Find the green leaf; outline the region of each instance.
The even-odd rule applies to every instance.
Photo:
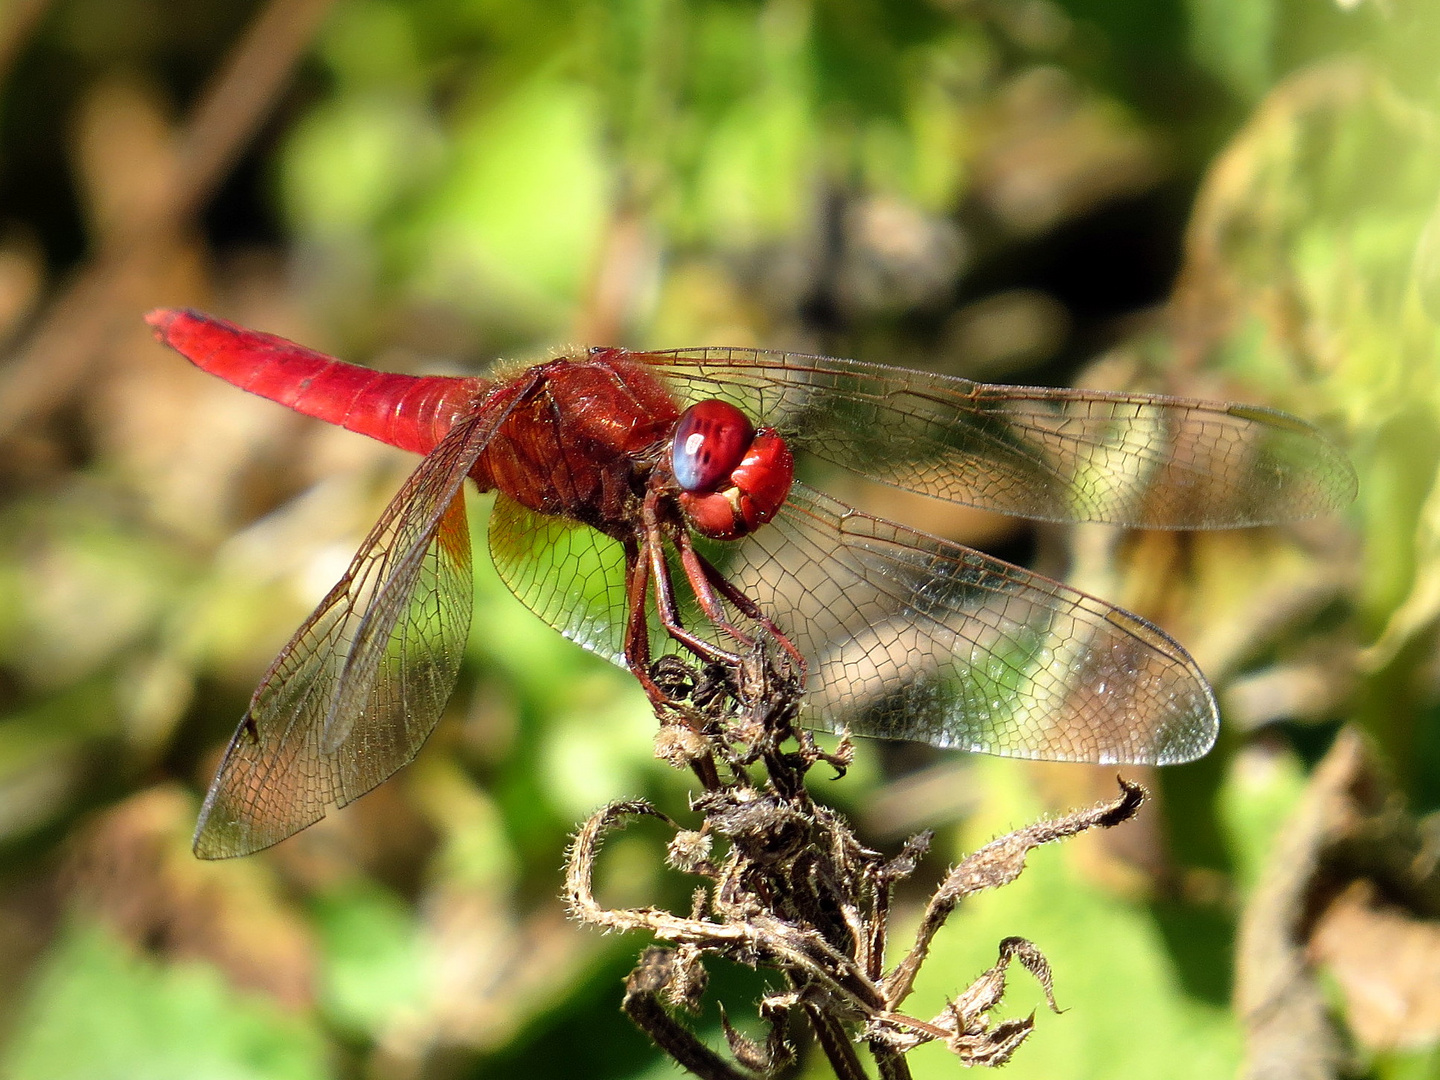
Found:
[[[325,1045],[317,1030],[304,1019],[285,1014],[265,1000],[237,993],[214,969],[196,964],[164,965],[137,955],[98,924],[77,922],[66,927],[42,964],[0,1071],[8,1080],[204,1080],[307,1080],[326,1076]]]
[[[1276,15],[1275,4],[1270,0],[1188,0],[1191,50],[1200,63],[1239,97],[1246,100],[1258,98],[1268,86],[1272,78],[1271,52],[1274,46]]]
[[[591,92],[576,84],[541,76],[464,120],[454,136],[453,159],[442,184],[402,229],[401,247],[412,267],[414,286],[423,295],[497,313],[512,324],[563,325],[593,268],[608,214],[610,179],[602,154],[599,118]]]
[[[423,1009],[431,976],[431,957],[406,906],[376,883],[358,880],[317,901],[314,918],[324,947],[323,993],[326,1010],[339,1024],[360,1033],[379,1036],[401,1011]]]

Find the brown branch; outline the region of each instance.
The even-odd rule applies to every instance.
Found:
[[[138,208],[126,228],[104,240],[101,248],[51,303],[33,333],[0,374],[0,440],[12,436],[21,426],[48,414],[69,398],[122,323],[135,319],[147,300],[142,291],[183,230],[208,199],[271,111],[334,0],[270,0],[204,91],[177,138],[171,177],[160,196],[147,208]]]
[[[1236,950],[1235,1011],[1245,1038],[1245,1054],[1238,1075],[1245,1078],[1280,1076],[1325,1080],[1351,1072],[1346,1039],[1337,1028],[1337,1015],[1345,1015],[1356,1038],[1370,1049],[1387,1049],[1423,1038],[1424,1020],[1409,1031],[1397,1017],[1421,1018],[1437,984],[1432,969],[1406,962],[1404,942],[1433,942],[1440,908],[1440,837],[1410,814],[1373,748],[1356,729],[1345,728],[1310,777],[1305,794],[1286,823],[1240,919]],[[1369,1032],[1384,1031],[1391,1045],[1366,1040],[1365,1016],[1384,1016]],[[1365,958],[1358,982],[1343,954]],[[1335,1007],[1337,989],[1351,1006],[1341,1014]],[[1358,1000],[1386,1003],[1378,1010],[1355,1007]],[[1398,937],[1376,928],[1402,928]]]
[[[270,0],[232,51],[198,101],[178,141],[177,154],[180,164],[169,217],[182,220],[197,212],[243,152],[277,102],[335,0]]]
[[[4,15],[0,20],[0,85],[4,81],[50,5],[51,0],[10,0]]]

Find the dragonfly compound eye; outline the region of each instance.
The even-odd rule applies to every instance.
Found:
[[[692,493],[714,492],[731,483],[731,475],[740,465],[755,438],[755,430],[750,420],[736,407],[720,400],[710,399],[693,404],[682,414],[675,432],[672,448],[672,468],[676,481],[684,491]]]
[[[740,462],[729,475],[727,485],[720,490],[708,493],[682,492],[679,500],[693,528],[704,536],[721,540],[738,539],[771,520],[785,502],[793,481],[793,456],[783,438],[771,427],[758,432]]]

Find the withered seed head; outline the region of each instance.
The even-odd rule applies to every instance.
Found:
[[[993,1021],[1013,962],[1038,979],[1053,1010],[1050,968],[1034,945],[1017,937],[1002,941],[996,963],[929,1021],[901,1011],[935,936],[964,897],[1014,881],[1032,849],[1092,828],[1110,827],[1136,814],[1145,793],[1124,779],[1116,801],[1015,830],[972,853],[952,869],[928,902],[910,948],[896,959],[889,950],[892,889],[917,868],[929,845],[929,833],[914,836],[890,859],[861,845],[843,816],[815,802],[804,778],[820,762],[843,774],[854,750],[846,739],[829,755],[794,721],[802,683],[782,670],[785,658],[762,642],[731,674],[657,662],[655,675],[688,699],[668,701],[656,741],[657,755],[678,767],[693,768],[704,789],[691,806],[705,821],[700,829],[682,829],[645,801],[614,802],[591,817],[577,834],[568,859],[565,893],[572,915],[609,930],[647,929],[670,947],[649,949],[628,981],[623,1009],[673,1060],[702,1080],[744,1080],[785,1068],[794,1058],[789,1021],[802,1018],[838,1077],[865,1076],[857,1047],[864,1046],[884,1078],[909,1076],[903,1055],[928,1041],[942,1044],[965,1065],[998,1065],[1007,1061],[1033,1029],[1033,1016]],[[636,817],[658,818],[673,830],[666,863],[707,881],[694,892],[688,918],[660,908],[605,909],[593,896],[593,871],[601,838]],[[731,1061],[727,1061],[673,1014],[696,1011],[705,992],[705,957],[780,971],[787,988],[762,1000],[760,1013],[770,1030],[763,1042],[723,1024]],[[711,854],[716,835],[730,842],[722,855]]]
[[[761,793],[751,789],[734,789],[706,794],[695,801],[695,809],[703,811],[714,830],[731,839],[747,858],[757,862],[772,863],[791,858],[810,841],[812,830],[810,821],[774,791]]]
[[[676,768],[683,768],[706,755],[710,749],[704,737],[683,724],[675,723],[662,724],[655,736],[655,756]]]
[[[711,836],[703,832],[694,830],[683,830],[676,833],[667,848],[666,863],[680,872],[695,873],[708,862],[712,846]]]

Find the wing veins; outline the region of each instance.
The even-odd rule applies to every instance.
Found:
[[[1044,576],[955,544],[974,558],[974,562],[939,552],[926,552],[927,557],[945,559],[952,567],[975,565],[1023,591],[1020,598],[1044,597],[1064,603],[1064,607],[1036,603],[1043,609],[1057,615],[1070,616],[1077,610],[1100,619],[1112,610],[1123,611],[1104,601]],[[865,575],[856,574],[878,593],[905,608],[908,614],[921,618],[945,632],[969,640],[966,636],[924,608],[913,603],[910,596],[886,587],[884,578],[877,580]],[[1179,661],[1189,670],[1194,663],[1183,663],[1188,657],[1161,649],[1124,626],[1105,619],[1107,623],[1141,645],[1171,660]],[[787,505],[797,515],[802,515],[808,522],[806,536],[832,532],[824,519],[801,506]],[[863,520],[881,522],[947,545],[951,543],[852,509],[844,517],[855,516]],[[1016,596],[1015,592],[981,582],[967,582],[966,586],[995,597]],[[863,547],[864,551],[879,560],[910,567],[877,548]],[[1101,628],[1095,623],[1077,619],[1081,624],[1093,629]],[[820,558],[827,557],[822,545],[814,543]],[[845,549],[854,550],[861,545],[846,542]],[[958,613],[972,614],[961,608],[951,608]],[[855,538],[861,534],[841,533]]]
[[[208,858],[244,854],[272,844],[324,816],[325,806],[314,797],[321,789],[342,806],[361,793],[347,790],[371,778],[361,771],[351,775],[344,766],[315,766],[304,729],[322,717],[327,724],[339,704],[355,699],[345,691],[359,665],[385,652],[358,648],[367,641],[392,638],[378,633],[391,605],[402,613],[447,517],[458,513],[463,527],[463,482],[478,457],[524,395],[522,391],[492,413],[478,409],[455,425],[405,482],[360,545],[346,571],[277,656],[255,692],[207,796],[195,834],[196,853]],[[437,627],[442,638],[469,619],[443,598],[449,551],[445,548],[437,556],[437,602],[424,621]],[[410,702],[408,684],[410,627],[400,627],[399,701]],[[294,775],[299,785],[293,806],[275,808],[273,788]],[[344,660],[333,666],[329,660],[353,632]],[[354,599],[372,593],[357,623]],[[428,671],[435,670],[436,645],[426,644]],[[297,693],[288,693],[290,680],[301,680]],[[413,521],[408,519],[422,505],[428,512]],[[223,806],[226,816],[212,821],[212,813]],[[389,537],[400,547],[383,547]],[[324,723],[316,735],[324,742]],[[266,730],[278,719],[280,727]]]
[[[830,400],[888,412],[901,422],[891,438],[912,453],[928,447],[961,467],[950,484],[924,468],[911,481],[889,469],[856,464],[857,432],[823,427],[809,443],[804,430],[792,432],[797,444],[838,465],[889,484],[913,488],[935,497],[1041,519],[1084,520],[1158,528],[1231,527],[1313,515],[1343,504],[1354,493],[1354,470],[1315,427],[1286,414],[1185,397],[1077,389],[1009,386],[815,355],[736,348],[701,348],[650,353],[655,365],[691,389],[740,387],[777,407],[813,408]],[[1234,501],[1210,502],[1203,511],[1177,501],[1149,502],[1147,479],[1162,471],[1175,473],[1176,489],[1223,492]],[[1089,485],[1067,470],[1129,462],[1115,474],[1138,486],[1127,494]],[[1022,485],[1029,476],[1044,503],[1025,499],[1020,490],[988,485],[979,469],[985,463],[1020,470],[1011,479]],[[1125,434],[1151,425],[1168,431],[1168,438],[1110,441],[1092,431],[1107,424]],[[971,447],[970,453],[940,437],[948,419],[959,420]],[[924,409],[903,407],[902,398],[927,405]],[[1050,409],[1025,408],[1025,403],[1048,404]],[[1285,500],[1277,512],[1271,492]]]

